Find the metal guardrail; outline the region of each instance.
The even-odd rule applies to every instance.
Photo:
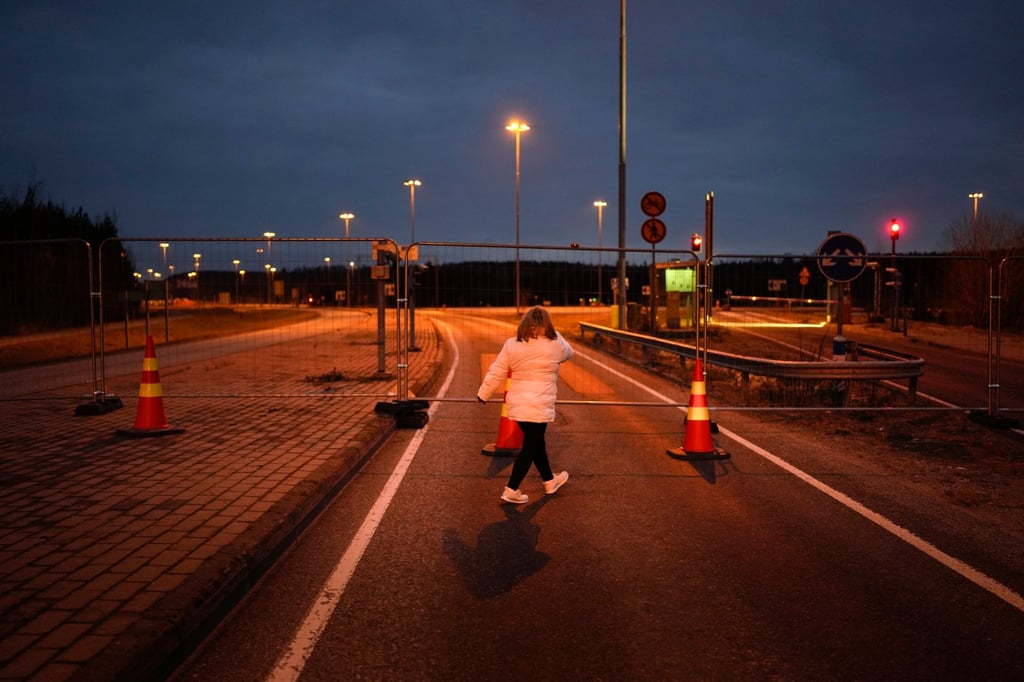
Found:
[[[900,353],[870,345],[857,345],[858,354],[876,359],[844,362],[821,361],[789,361],[758,358],[717,351],[707,350],[706,363],[751,375],[779,378],[829,380],[891,380],[908,379],[910,396],[916,394],[917,380],[923,373],[924,358]],[[684,357],[696,358],[698,350],[696,346],[581,321],[580,330],[583,339],[589,331],[596,338],[609,338],[620,344],[624,342],[655,350],[668,352]]]

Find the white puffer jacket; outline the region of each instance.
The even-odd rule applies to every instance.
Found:
[[[491,365],[477,393],[478,398],[486,401],[500,388],[504,386],[510,370],[512,374],[509,389],[505,399],[508,418],[514,421],[535,422],[553,422],[555,418],[555,407],[559,366],[573,356],[574,351],[561,334],[556,332],[556,339],[549,339],[543,336],[520,342],[514,337],[507,340]]]

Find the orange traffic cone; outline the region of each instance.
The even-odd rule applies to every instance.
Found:
[[[139,394],[137,413],[134,425],[131,429],[118,429],[117,434],[127,436],[137,437],[167,435],[181,433],[183,429],[170,427],[166,418],[163,405],[162,390],[153,340],[152,336],[147,336]]]
[[[712,437],[711,424],[706,396],[705,383],[702,364],[698,356],[695,364],[685,427],[684,443],[681,447],[667,450],[667,454],[680,459],[728,459],[730,454],[715,446]]]
[[[506,380],[505,391],[502,405],[497,438],[495,443],[490,443],[482,447],[482,454],[494,456],[517,456],[521,450],[523,439],[523,434],[517,423],[507,417],[507,395],[511,382],[512,374],[509,370]]]

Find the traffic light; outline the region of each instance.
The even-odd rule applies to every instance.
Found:
[[[893,218],[889,227],[890,231],[890,236],[893,242],[899,239],[901,227],[900,223],[897,219]]]
[[[695,253],[700,252],[702,247],[702,239],[701,235],[694,233],[691,238],[691,250]]]

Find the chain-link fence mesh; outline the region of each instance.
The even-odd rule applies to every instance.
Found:
[[[868,255],[861,275],[848,283],[833,283],[822,273],[817,255],[721,255],[706,263],[691,251],[494,244],[421,243],[406,247],[385,239],[285,239],[270,235],[248,239],[111,239],[95,248],[76,240],[0,244],[0,297],[0,398],[40,395],[89,396],[98,382],[102,393],[132,395],[138,386],[139,353],[149,335],[158,343],[160,364],[176,378],[164,384],[165,395],[245,397],[322,394],[338,390],[394,397],[404,367],[421,360],[413,349],[452,322],[463,336],[497,352],[496,340],[512,335],[520,314],[534,304],[551,307],[558,328],[592,352],[609,356],[611,336],[581,337],[581,324],[624,331],[678,345],[675,351],[615,342],[614,350],[628,362],[689,382],[686,363],[700,347],[778,361],[833,361],[835,336],[849,337],[852,346],[904,347],[910,341],[969,352],[989,362],[995,376],[1020,359],[1024,312],[1021,308],[1022,261],[1011,257],[994,266],[978,256]],[[600,402],[617,388],[616,400],[649,399],[624,387],[620,367],[612,363],[575,376],[578,392]],[[740,400],[764,400],[748,392]],[[787,395],[777,389],[768,399]]]

